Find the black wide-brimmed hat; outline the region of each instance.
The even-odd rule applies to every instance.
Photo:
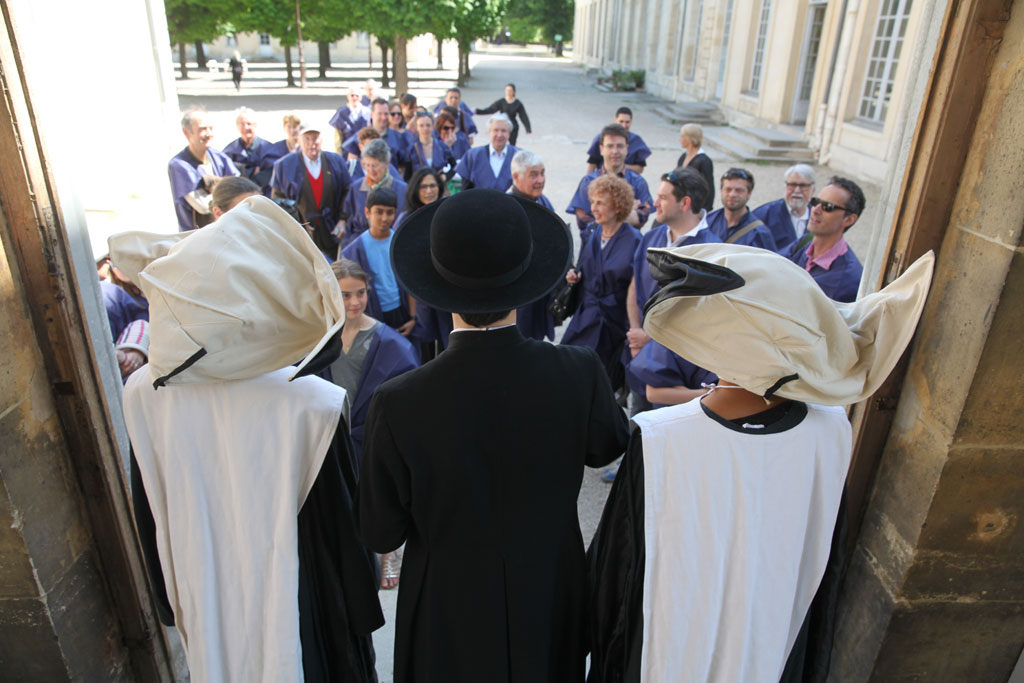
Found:
[[[567,226],[556,214],[535,202],[489,189],[472,189],[422,207],[410,215],[397,229],[392,237],[391,264],[399,284],[416,299],[438,310],[461,313],[487,313],[505,311],[533,302],[551,291],[561,280],[572,261],[572,239]]]

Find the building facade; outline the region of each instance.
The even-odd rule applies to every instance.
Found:
[[[674,101],[694,100],[718,104],[730,125],[779,128],[802,135],[817,155],[819,163],[846,169],[852,176],[883,182],[901,121],[900,112],[908,103],[905,85],[912,70],[921,68],[907,48],[921,38],[922,15],[928,2],[907,0],[577,0],[576,7],[574,56],[578,62],[605,70],[644,70],[647,91]]]

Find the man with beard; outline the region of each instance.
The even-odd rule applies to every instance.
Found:
[[[796,164],[787,169],[785,175],[785,194],[783,198],[763,204],[751,212],[753,217],[761,220],[771,231],[777,249],[780,253],[791,243],[804,235],[810,214],[807,201],[815,194],[815,181],[813,168],[805,164]]]
[[[758,247],[776,252],[776,245],[770,231],[761,220],[753,216],[747,205],[754,187],[754,177],[749,171],[739,168],[729,168],[721,178],[720,192],[723,206],[707,215],[708,226],[725,243]]]

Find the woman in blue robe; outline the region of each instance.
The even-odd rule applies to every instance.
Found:
[[[435,128],[443,142],[450,148],[457,163],[471,148],[471,143],[467,135],[459,129],[456,119],[447,112],[441,111],[437,116],[435,122]]]
[[[432,168],[441,174],[445,180],[452,175],[456,164],[456,160],[450,148],[435,134],[433,121],[427,113],[419,113],[411,120],[410,127],[413,135],[410,139],[405,151],[404,163],[409,170],[410,174],[424,167]]]
[[[629,326],[625,303],[633,274],[633,256],[642,236],[637,229],[624,222],[633,208],[634,194],[628,182],[615,176],[602,175],[589,184],[588,193],[595,222],[590,224],[584,233],[577,268],[569,271],[565,279],[570,282],[580,281],[580,305],[570,322],[561,343],[588,347],[594,349],[602,361],[614,388],[618,389],[624,382],[624,372],[621,358]]]

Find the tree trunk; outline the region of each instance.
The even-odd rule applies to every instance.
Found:
[[[386,88],[390,88],[390,81],[387,58],[388,52],[388,47],[384,41],[378,39],[378,43],[380,47],[382,58],[381,57],[382,65],[382,87]]]
[[[557,41],[555,47],[555,53],[557,57],[563,57],[563,45],[562,41]]]
[[[330,48],[330,43],[323,41],[318,42],[319,56],[319,79],[327,79],[327,69],[331,67]]]
[[[443,45],[443,41],[441,38],[437,38],[437,69],[439,70],[443,69],[443,57],[442,53]]]
[[[296,87],[296,85],[293,73],[293,67],[291,51],[291,45],[285,45],[284,47],[286,63],[287,81],[287,87]]]
[[[204,46],[202,41],[195,41],[195,45],[197,64],[197,69],[206,69],[206,58],[205,53]]]
[[[372,70],[373,68],[373,58],[372,51],[373,43],[372,36],[368,36],[368,68]]]
[[[459,52],[458,86],[465,87],[470,76],[469,67],[469,48],[459,45]]]
[[[395,81],[395,91],[396,95],[401,95],[408,92],[409,88],[409,84],[407,60],[407,38],[401,35],[396,35],[393,53],[393,66],[392,70]]]
[[[179,61],[181,73],[181,78],[186,79],[188,78],[188,72],[186,59],[186,47],[184,42],[178,43],[179,53]]]

